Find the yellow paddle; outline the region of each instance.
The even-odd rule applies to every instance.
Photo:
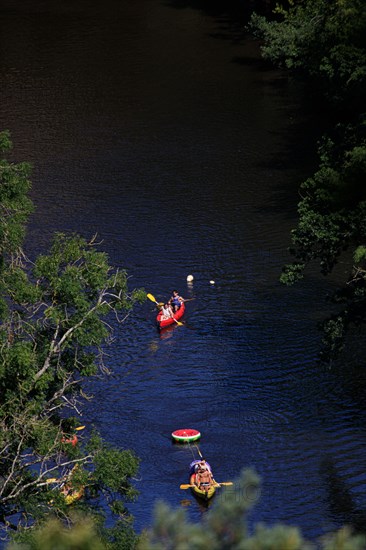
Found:
[[[229,486],[233,485],[233,482],[219,482],[221,483],[216,482],[214,486],[216,487],[225,486]],[[196,485],[192,484],[181,484],[180,487],[180,489],[184,489],[184,490],[192,487],[196,487]]]
[[[78,426],[80,427],[76,427],[75,430],[78,431],[85,429],[85,426]]]
[[[155,302],[158,307],[161,307],[165,304],[162,302],[157,302],[155,298],[151,293],[147,293],[147,296],[151,301]]]
[[[147,297],[152,301],[155,302],[158,307],[162,307],[164,304],[165,303],[160,303],[156,301],[155,297],[150,293],[147,293]],[[172,318],[177,325],[179,326],[183,326],[183,323],[182,323],[178,321],[172,316]]]

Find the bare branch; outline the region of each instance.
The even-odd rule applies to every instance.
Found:
[[[8,495],[2,498],[2,501],[5,502],[13,500],[17,498],[28,489],[32,487],[39,487],[42,479],[47,475],[63,467],[68,466],[72,464],[82,463],[86,463],[94,457],[92,455],[88,455],[82,458],[70,460],[48,469],[42,473],[34,480],[19,487],[20,482],[16,488],[16,490],[14,490]],[[45,485],[46,483],[42,484]]]

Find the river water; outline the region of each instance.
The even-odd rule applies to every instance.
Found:
[[[195,428],[202,432],[200,447],[220,481],[235,480],[243,467],[253,467],[263,479],[260,498],[249,517],[250,526],[259,521],[300,526],[304,535],[312,539],[345,523],[364,524],[366,505],[366,479],[365,384],[357,368],[347,363],[335,369],[321,368],[317,363],[320,338],[316,326],[327,310],[327,282],[310,270],[305,282],[289,290],[278,283],[282,265],[288,261],[289,232],[296,222],[297,186],[314,168],[314,144],[320,132],[301,88],[260,60],[258,45],[244,30],[245,12],[239,17],[241,2],[215,3],[183,0],[27,1],[3,0],[0,10],[1,59],[0,126],[11,131],[16,159],[34,163],[32,198],[37,206],[29,227],[27,250],[31,256],[46,249],[53,231],[76,231],[88,238],[97,233],[113,264],[128,269],[131,287],[143,287],[163,301],[175,287],[188,299],[184,326],[159,334],[154,324],[155,309],[151,301],[138,308],[125,325],[117,330],[107,364],[114,374],[87,387],[94,396],[82,419],[88,430],[94,424],[112,445],[133,449],[142,460],[137,486],[141,496],[130,507],[138,531],[150,525],[155,501],[161,498],[174,507],[186,506],[189,518],[197,522],[207,510],[178,486],[187,482],[188,465],[197,449],[172,443],[170,433],[177,428]],[[189,273],[195,277],[190,286],[185,279]]]

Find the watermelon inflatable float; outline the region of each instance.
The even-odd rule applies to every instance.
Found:
[[[190,429],[186,428],[188,429],[179,429],[172,432],[172,437],[174,441],[186,443],[196,441],[201,438],[201,433],[198,431],[194,429]]]

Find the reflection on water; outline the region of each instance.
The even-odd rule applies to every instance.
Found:
[[[255,467],[263,481],[261,496],[253,511],[250,520],[298,525],[309,538],[351,521],[357,523],[365,507],[366,462],[365,403],[349,380],[360,376],[346,367],[343,375],[317,367],[316,360],[319,341],[316,325],[326,307],[325,283],[310,271],[308,281],[290,290],[277,282],[283,264],[288,261],[289,231],[296,221],[297,182],[309,173],[314,135],[303,119],[301,90],[292,89],[282,74],[269,69],[260,60],[257,46],[222,9],[210,14],[189,4],[154,0],[57,3],[36,0],[26,6],[5,0],[0,25],[2,44],[0,104],[0,125],[11,130],[18,159],[34,162],[33,196],[37,209],[31,224],[27,247],[28,254],[43,251],[53,231],[77,231],[90,238],[97,231],[113,264],[128,268],[131,287],[143,287],[162,301],[176,287],[189,301],[183,325],[158,332],[155,323],[156,309],[144,303],[117,333],[108,361],[114,375],[103,381],[90,382],[86,389],[96,397],[82,418],[87,430],[94,424],[115,445],[134,449],[141,458],[140,500],[130,505],[138,530],[150,524],[153,505],[158,497],[177,507],[183,501],[191,518],[197,521],[206,510],[189,494],[182,495],[179,485],[186,482],[193,449],[171,444],[170,433],[181,426],[198,429],[202,434],[200,449],[212,464],[216,478],[234,480],[245,465]],[[193,284],[187,284],[187,274],[194,274]]]

